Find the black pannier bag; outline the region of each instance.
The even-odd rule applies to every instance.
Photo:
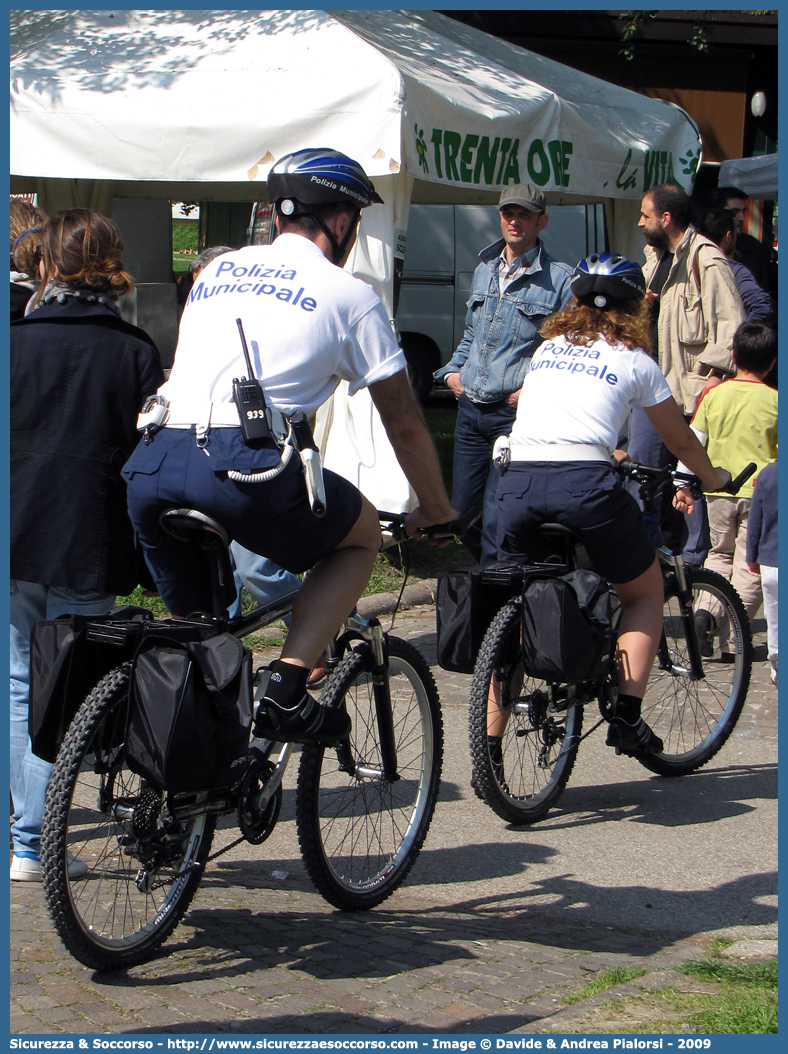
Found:
[[[126,742],[126,758],[130,768],[158,788],[177,792],[213,789],[230,785],[242,772],[234,764],[244,757],[248,746],[252,717],[252,654],[239,639],[225,632],[205,637],[205,628],[181,622],[162,631],[159,623],[144,637],[134,661]]]
[[[440,667],[451,672],[472,673],[482,641],[495,615],[511,598],[520,594],[523,582],[523,566],[511,561],[501,561],[487,566],[438,577],[436,593],[436,614],[437,660]]]
[[[64,615],[57,619],[33,622],[31,635],[30,684],[28,727],[33,753],[47,762],[54,762],[68,727],[85,698],[99,681],[114,668],[133,658],[142,636],[144,626],[153,619],[152,611],[131,605],[123,605],[104,615]]]
[[[575,683],[596,679],[608,670],[621,605],[607,582],[591,570],[579,569],[562,576],[547,576],[536,573],[528,575],[523,590],[522,639],[525,670],[532,677],[550,682]]]

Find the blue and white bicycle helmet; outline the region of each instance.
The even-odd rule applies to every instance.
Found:
[[[590,256],[578,264],[570,281],[571,290],[576,299],[581,303],[602,309],[619,305],[623,301],[645,297],[646,284],[640,265],[616,253],[599,253]]]
[[[320,148],[301,150],[284,156],[274,164],[269,173],[267,187],[269,201],[275,204],[278,214],[290,218],[309,214],[332,243],[335,263],[341,258],[345,247],[355,229],[355,224],[351,225],[342,243],[338,243],[315,208],[322,205],[345,204],[360,210],[382,200],[361,166],[347,155],[333,149]]]

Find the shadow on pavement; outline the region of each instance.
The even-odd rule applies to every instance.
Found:
[[[625,948],[630,955],[647,957],[685,937],[739,925],[765,925],[776,921],[777,875],[745,876],[720,888],[699,891],[663,890],[636,885],[602,890],[566,874],[533,883],[526,889],[438,906],[415,907],[413,898],[405,905],[356,914],[288,910],[285,890],[272,897],[261,890],[259,908],[194,907],[165,947],[169,963],[159,959],[120,978],[95,976],[102,983],[168,987],[191,980],[248,976],[253,970],[295,970],[321,980],[384,979],[409,971],[463,961],[472,967],[477,958],[473,945],[483,946],[487,961],[491,946],[500,945],[502,957],[511,953],[508,942],[515,942],[520,958],[540,962],[540,947],[595,951]],[[616,904],[641,904],[644,913],[675,921],[668,931],[627,932],[625,927],[599,925],[600,909],[615,914]],[[206,879],[201,894],[203,905],[218,882]]]
[[[542,824],[528,828],[509,825],[510,830],[534,830],[543,825],[552,829],[582,827],[596,823],[627,819],[638,822],[673,827],[710,823],[749,812],[757,808],[757,800],[777,800],[778,765],[769,763],[762,766],[732,766],[699,772],[680,778],[654,776],[650,779],[590,786],[573,785],[571,779],[557,806]]]
[[[323,1036],[352,1034],[384,1035],[392,1033],[421,1034],[427,1035],[434,1034],[435,1028],[428,1025],[411,1022],[404,1024],[400,1019],[364,1013],[363,1017],[350,1011],[323,1011],[312,1013],[253,1018],[239,1020],[235,1028],[217,1029],[215,1019],[180,1024],[173,1030],[179,1034],[226,1034],[231,1036],[250,1035],[319,1035]],[[469,1019],[465,1022],[452,1022],[450,1032],[454,1034],[475,1033],[504,1034],[535,1021],[543,1021],[544,1014],[529,1015],[524,1009],[516,1014],[495,1014]],[[161,1034],[162,1028],[134,1028],[133,1035]]]

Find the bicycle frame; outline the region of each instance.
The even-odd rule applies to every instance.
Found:
[[[693,615],[691,587],[689,583],[682,554],[662,546],[657,549],[657,555],[666,589],[669,585],[671,571],[675,576],[676,587],[675,594],[679,604],[690,663],[690,671],[676,670],[676,673],[689,674],[692,680],[700,680],[705,678]],[[657,491],[642,482],[640,488],[640,493],[644,515],[654,517],[656,513],[656,497]],[[671,671],[672,665],[663,626],[657,655],[660,670]]]
[[[388,662],[383,631],[378,619],[368,620],[353,612],[345,622],[343,630],[330,645],[329,675],[354,640],[362,640],[369,645],[372,657],[371,675],[383,766],[382,771],[373,770],[356,764],[351,755],[349,744],[345,743],[338,748],[340,766],[349,773],[368,778],[381,778],[390,783],[399,779],[392,712],[388,678]],[[229,621],[228,630],[237,637],[243,637],[287,615],[291,610],[297,590],[275,601],[258,607]],[[280,784],[292,750],[292,745],[278,744],[282,748],[274,767],[274,772],[253,803],[263,809]],[[255,748],[257,753],[269,758],[276,744],[272,744],[263,750]]]

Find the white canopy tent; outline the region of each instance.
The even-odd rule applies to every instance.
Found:
[[[636,206],[647,186],[672,179],[689,190],[701,155],[698,129],[679,107],[611,85],[427,11],[129,11],[15,12],[12,19],[10,124],[12,189],[36,177],[43,206],[106,203],[108,195],[197,200],[265,200],[265,176],[276,157],[305,146],[330,145],[355,157],[379,185],[387,207],[365,215],[366,234],[380,244],[366,247],[366,270],[389,301],[396,230],[405,231],[409,200],[492,203],[503,186],[518,181],[538,183],[552,202],[608,201],[612,241],[620,251],[637,251]]]
[[[727,160],[721,163],[718,182],[721,187],[733,186],[745,192],[750,198],[777,199],[779,181],[778,154],[760,156]]]
[[[612,247],[639,258],[643,243],[636,226],[640,198],[650,185],[673,180],[689,192],[702,153],[697,127],[680,108],[607,83],[427,11],[114,11],[12,11],[10,121],[12,190],[37,188],[44,209],[81,205],[108,212],[112,197],[145,197],[178,200],[265,200],[265,178],[274,160],[302,147],[325,145],[345,151],[364,166],[386,203],[366,210],[350,268],[373,285],[391,312],[396,257],[404,251],[410,201],[494,204],[504,185],[532,181],[545,191],[549,203],[605,202]]]

